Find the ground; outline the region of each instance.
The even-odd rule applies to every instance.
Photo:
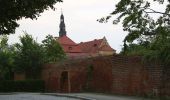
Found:
[[[8,94],[0,95],[0,100],[79,100],[81,99],[76,99],[65,97],[59,97],[47,95],[43,95],[30,93],[21,93],[17,94],[11,94],[13,95]]]
[[[152,99],[147,99],[136,97],[124,96],[120,96],[110,95],[102,94],[86,93],[74,93],[66,94],[50,93],[41,94],[39,93],[14,93],[12,94],[0,94],[0,100],[150,100]],[[76,98],[73,98],[74,97]]]
[[[151,100],[153,99],[149,99],[138,97],[126,96],[122,96],[118,95],[120,96],[116,95],[109,95],[105,94],[93,93],[69,93],[71,94],[67,94],[65,95],[77,96],[91,98],[93,100]]]

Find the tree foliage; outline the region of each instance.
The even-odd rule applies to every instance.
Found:
[[[169,26],[170,22],[170,17],[169,19],[170,13],[169,15],[170,9],[170,1],[166,2],[163,0],[120,0],[120,2],[116,5],[116,9],[108,16],[99,20],[101,22],[106,22],[113,16],[118,16],[114,21],[113,19],[113,24],[116,24],[122,21],[124,31],[128,31],[129,34],[126,37],[124,41],[127,42],[132,42],[137,39],[141,38],[146,41],[147,41],[155,35],[158,34],[162,34],[160,28]],[[154,2],[164,6],[166,6],[166,7],[165,11],[160,12],[153,9],[152,8],[151,6]],[[154,18],[156,14],[157,17],[158,15],[158,18]],[[153,15],[154,13],[154,17]]]
[[[8,40],[7,36],[1,36],[0,39],[0,79],[4,79],[8,80],[13,78],[13,72],[21,73],[25,73],[26,74],[26,78],[34,79],[39,77],[41,70],[42,67],[44,63],[57,62],[63,59],[65,59],[66,56],[62,48],[59,43],[55,40],[55,38],[50,35],[47,36],[46,39],[43,40],[43,44],[37,43],[38,42],[34,40],[32,36],[26,33],[22,36],[20,36],[20,43],[18,43],[11,45],[8,44]]]
[[[123,50],[124,54],[133,54],[142,55],[149,60],[157,60],[161,61],[161,63],[165,65],[170,64],[170,58],[169,60],[170,54],[169,50],[170,40],[170,34],[169,36],[170,30],[170,0],[164,1],[166,0],[120,0],[116,5],[116,9],[108,16],[99,20],[99,22],[106,22],[115,15],[117,18],[113,20],[113,24],[118,24],[116,23],[122,22],[123,30],[128,32],[128,35],[125,37],[124,42],[124,46]],[[165,7],[164,11],[158,11],[152,7],[155,3],[161,7]]]
[[[66,56],[62,48],[58,42],[57,42],[55,38],[50,35],[49,35],[45,37],[47,38],[42,41],[45,52],[46,61],[49,62],[55,62],[63,59],[67,57]]]
[[[120,53],[121,54],[128,55],[139,56],[143,56],[147,51],[148,53],[147,47],[148,49],[148,45],[144,44],[136,44],[135,43],[127,45],[126,49],[127,47],[126,51],[123,47],[122,49]]]
[[[16,53],[15,59],[15,63],[16,65],[15,70],[19,72],[26,72],[26,75],[30,77],[31,78],[36,78],[40,72],[41,71],[41,67],[44,62],[44,52],[43,47],[32,38],[33,37],[27,34],[23,35],[25,36],[20,37],[20,39],[21,43],[15,44],[16,48],[16,50],[15,55]]]
[[[146,49],[148,49],[148,50],[147,54],[146,52],[144,56],[147,60],[152,61],[160,61],[162,65],[169,66],[170,64],[170,50],[169,52],[170,48],[170,30],[167,31],[163,33],[165,34],[161,35],[157,35],[154,40],[150,43],[150,47]]]
[[[7,42],[8,40],[7,36],[1,36],[0,43],[0,79],[3,79],[1,80],[6,79],[12,79],[12,70],[14,66],[13,67],[14,61],[13,56],[14,58],[14,53],[12,52],[13,48],[10,46],[9,46]]]
[[[58,2],[62,2],[62,0],[0,0],[0,8],[1,6],[0,10],[1,14],[0,15],[0,35],[2,34],[6,34],[15,33],[16,26],[17,28],[19,25],[16,21],[21,19],[24,18],[38,19],[36,18],[41,15],[39,14],[45,11],[43,10],[46,10],[50,8],[55,9],[54,6],[54,4]]]

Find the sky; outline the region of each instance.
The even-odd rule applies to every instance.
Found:
[[[40,42],[49,34],[55,36],[53,37],[58,37],[60,20],[61,10],[62,9],[65,19],[66,28],[67,34],[67,36],[77,43],[103,38],[105,36],[108,41],[108,42],[113,49],[117,50],[119,53],[121,49],[123,44],[123,40],[126,35],[126,32],[124,32],[121,26],[121,24],[117,25],[113,25],[111,20],[107,23],[101,23],[97,22],[97,19],[99,19],[110,14],[115,8],[115,4],[120,0],[62,0],[65,2],[61,3],[57,3],[55,6],[56,10],[54,11],[50,9],[41,14],[41,15],[37,20],[25,19],[20,20],[17,22],[21,25],[16,29],[16,33],[9,36],[9,43],[12,44],[20,41],[18,37],[23,35],[24,31],[31,35],[39,42]]]

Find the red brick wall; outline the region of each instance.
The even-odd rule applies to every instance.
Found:
[[[113,80],[112,75],[112,62],[111,57],[105,57],[101,58],[101,57],[93,60],[94,71],[94,75],[92,83],[92,86],[95,88],[93,89],[99,92],[110,92],[112,89],[112,84]]]
[[[25,80],[25,73],[14,73],[14,80]]]
[[[52,92],[61,92],[61,88],[60,88],[62,84],[60,81],[61,77],[61,73],[64,71],[68,71],[69,75],[69,79],[70,87],[68,91],[66,92],[78,92],[82,91],[86,88],[87,84],[88,83],[91,86],[89,86],[93,91],[104,92],[110,92],[112,88],[112,68],[111,57],[98,57],[94,58],[91,58],[71,60],[63,62],[56,64],[48,64],[44,66],[42,73],[42,79],[45,80],[46,84],[46,90]],[[93,66],[93,70],[92,81],[88,82],[87,82],[87,75],[87,70],[89,66]]]
[[[160,85],[162,72],[161,67],[156,65],[157,64],[143,64],[141,58],[139,57],[129,57],[117,55],[115,57],[114,55],[112,59],[113,65],[113,70],[112,68],[113,74],[113,88],[112,93],[122,94],[131,95],[156,95],[159,93],[160,89]]]
[[[60,85],[59,80],[59,76],[61,72],[60,70],[62,70],[60,68],[56,68],[56,65],[54,64],[47,64],[49,65],[45,65],[43,68],[42,73],[42,77],[41,78],[46,81],[45,82],[46,91],[49,92],[59,92],[59,83]]]
[[[52,92],[79,92],[84,90],[87,85],[88,84],[90,88],[94,91],[99,92],[107,92],[116,94],[137,95],[157,95],[161,93],[161,92],[165,94],[170,95],[170,84],[169,86],[170,80],[170,73],[163,76],[162,72],[162,67],[157,64],[152,63],[148,64],[143,64],[141,58],[139,57],[130,57],[118,55],[113,55],[115,56],[107,56],[103,57],[103,56],[99,57],[82,59],[70,60],[62,62],[55,64],[48,64],[43,67],[42,74],[42,79],[44,79],[46,83],[46,90]],[[69,72],[68,73],[68,82],[67,86],[63,86],[69,89],[61,89],[61,85],[63,85],[61,82],[61,74],[65,71]],[[91,77],[93,79],[90,81],[88,81],[87,76],[87,70],[89,66],[93,66],[93,73]],[[166,81],[163,87],[161,82],[164,77]]]
[[[116,94],[137,95],[170,95],[170,67],[166,67],[166,70],[163,71],[162,66],[158,66],[158,64],[151,63],[149,64],[143,64],[141,58],[139,57],[131,57],[116,55],[112,56],[107,56],[103,57],[103,56],[99,57],[82,59],[69,60],[55,64],[47,64],[43,66],[42,73],[42,79],[45,80],[46,90],[48,92],[79,92],[84,91],[88,84],[91,89],[92,90],[98,92],[107,92]],[[61,74],[65,71],[69,72],[68,73],[68,84],[61,83]],[[88,81],[87,77],[88,77],[87,73],[88,69],[89,66],[93,66],[93,73],[91,77],[92,81]],[[14,80],[22,80],[26,79],[24,74],[19,74],[15,73],[14,76]],[[64,84],[63,89],[61,89],[61,85],[62,85]]]
[[[166,97],[166,95],[170,96],[170,66],[162,66],[164,69],[162,77],[162,82],[161,91],[161,95],[165,95]]]

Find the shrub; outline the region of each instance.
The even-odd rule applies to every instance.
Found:
[[[24,80],[14,81],[10,80],[8,81],[0,81],[0,92],[43,92],[44,90],[44,81],[42,80]]]

